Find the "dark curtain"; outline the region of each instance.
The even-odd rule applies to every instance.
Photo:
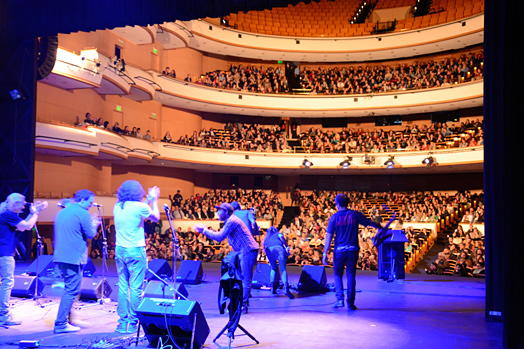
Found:
[[[519,229],[518,222],[521,217],[522,177],[518,163],[522,129],[521,119],[523,115],[524,88],[521,87],[521,79],[515,68],[521,66],[521,55],[516,53],[523,41],[519,30],[521,18],[522,5],[516,2],[511,3],[503,1],[488,0],[485,4],[485,31],[484,104],[485,154],[484,163],[486,254],[486,316],[488,320],[504,321],[504,346],[511,348],[524,348],[524,333],[521,329],[520,318],[524,312],[523,281],[520,271],[522,267],[522,247],[524,243],[523,232]]]

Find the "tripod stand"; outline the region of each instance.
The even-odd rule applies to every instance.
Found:
[[[39,266],[40,262],[40,257],[42,253],[43,246],[42,243],[42,239],[41,234],[40,236],[36,223],[34,226],[34,230],[36,234],[36,269],[35,280],[34,285],[35,283],[34,293],[32,299],[42,308],[46,307],[38,299],[43,297],[43,294],[39,294],[40,274]]]
[[[253,336],[243,327],[239,323],[241,315],[241,306],[243,298],[243,293],[242,278],[240,270],[240,261],[238,253],[232,252],[222,261],[222,277],[220,283],[219,299],[228,298],[230,301],[228,305],[229,320],[225,327],[220,331],[212,342],[216,342],[219,337],[223,335],[226,330],[228,331],[227,336],[229,339],[229,343],[228,348],[231,349],[231,343],[234,338],[235,332],[237,328],[254,341],[259,344],[258,340]],[[220,313],[223,313],[224,307],[219,306]]]

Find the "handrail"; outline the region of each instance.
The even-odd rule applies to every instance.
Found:
[[[100,74],[98,70],[95,70],[80,66],[69,62],[57,59],[56,61],[59,62],[63,63],[67,65],[73,66],[77,68],[85,70],[92,73],[96,75],[99,74]],[[91,62],[96,65],[96,62]],[[98,66],[97,67],[98,69]]]
[[[119,69],[115,66],[111,65],[112,64],[108,62],[108,64],[107,66],[112,69],[113,69],[116,74],[124,79],[128,84],[132,85],[136,85],[136,84],[132,78],[123,71]]]
[[[42,138],[55,140],[59,140],[64,142],[65,143],[77,143],[87,145],[90,147],[94,146],[98,146],[98,144],[75,140],[62,138],[58,137],[45,136],[41,135],[38,135],[34,137],[37,138]]]
[[[149,84],[155,88],[155,91],[162,91],[162,87],[159,85],[154,81],[150,79],[146,78],[142,76],[135,76],[135,79],[143,81]]]
[[[124,149],[128,152],[133,151],[132,149],[118,144],[117,143],[109,142],[101,142],[101,145],[110,145],[115,146],[118,150],[123,149]]]
[[[155,158],[161,155],[160,154],[160,153],[153,151],[145,149],[139,148],[135,148],[130,150],[133,152],[146,153],[146,154],[151,156],[151,157]]]

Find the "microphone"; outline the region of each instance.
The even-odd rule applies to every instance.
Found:
[[[66,206],[65,205],[61,203],[57,203],[57,207],[61,208],[65,208]]]
[[[93,206],[96,207],[103,207],[103,205],[102,204],[94,203],[93,202]]]

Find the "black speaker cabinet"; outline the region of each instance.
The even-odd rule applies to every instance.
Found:
[[[304,265],[299,279],[298,287],[299,291],[320,292],[322,293],[327,291],[326,283],[327,285],[327,279],[325,270],[325,266]]]
[[[153,298],[181,299],[188,298],[188,291],[182,283],[177,283],[175,288],[177,292],[175,297],[175,292],[174,292],[172,283],[168,283],[169,286],[165,285],[162,281],[152,280],[148,282],[144,291],[144,297]]]
[[[137,310],[138,317],[147,339],[153,347],[158,347],[159,341],[165,346],[173,344],[171,337],[177,345],[186,348],[201,348],[204,344],[210,332],[210,329],[198,302],[185,300],[177,300],[153,298],[144,298]]]
[[[270,278],[271,268],[271,264],[266,264],[260,263],[256,266],[253,277],[252,288],[259,289],[264,286],[271,286]],[[274,279],[278,282],[280,279],[280,271],[278,268]]]
[[[200,284],[202,280],[203,274],[202,261],[197,261],[185,260],[181,262],[176,278],[177,282],[180,282],[186,284]]]
[[[83,277],[87,277],[91,278],[94,274],[96,272],[96,268],[93,263],[90,257],[87,258],[87,263],[84,265],[83,270]]]
[[[41,255],[31,263],[25,271],[26,274],[33,276],[37,275],[37,266],[38,268],[38,277],[52,277],[55,273],[55,264],[53,261],[53,255]]]
[[[95,300],[103,298],[107,298],[112,294],[112,289],[107,281],[108,280],[103,279],[83,278],[81,283],[80,298],[83,299],[93,299]]]
[[[148,264],[148,270],[146,270],[146,277],[145,275],[146,280],[157,280],[157,277],[151,272],[153,272],[164,280],[171,279],[173,275],[173,272],[171,267],[165,259],[152,259]]]
[[[11,292],[11,295],[17,297],[24,297],[29,298],[34,296],[36,291],[36,295],[38,296],[42,295],[42,292],[45,286],[43,282],[39,279],[37,280],[36,276],[15,275],[14,286]]]

